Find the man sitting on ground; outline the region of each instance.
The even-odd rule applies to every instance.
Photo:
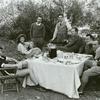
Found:
[[[98,60],[100,59],[100,46],[97,41],[93,42],[93,47],[95,50],[96,54],[94,60],[90,60],[86,62],[84,67],[85,67],[84,71],[85,70],[83,73],[81,80],[81,87],[79,89],[79,93],[82,94],[85,87],[88,82],[89,78],[92,76],[96,76],[100,74],[100,66],[99,68],[100,65]]]
[[[81,53],[83,53],[84,45],[85,44],[82,38],[78,35],[78,31],[77,27],[73,27],[71,31],[71,36],[70,34],[68,38],[68,42],[63,48],[63,50],[67,52]]]

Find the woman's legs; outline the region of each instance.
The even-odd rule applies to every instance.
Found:
[[[5,67],[12,67],[15,68],[13,67],[17,68],[17,64],[3,64],[0,66]]]
[[[16,75],[21,76],[31,75],[30,76],[31,80],[37,85],[38,83],[37,79],[35,77],[34,71],[28,68],[28,64],[27,61],[22,61],[17,64],[4,64],[3,67],[17,67],[18,69],[16,73]],[[23,69],[24,68],[26,69]]]
[[[21,76],[31,75],[30,76],[30,78],[35,85],[39,84],[38,83],[37,79],[36,79],[33,71],[27,68],[28,69],[24,69],[18,70],[17,71],[16,75]]]
[[[31,69],[29,69],[29,72],[31,80],[36,84],[34,85],[38,85],[38,80],[36,79],[34,71]]]
[[[29,75],[29,69],[20,69],[22,70],[17,70],[16,75],[20,76],[24,76]]]
[[[14,68],[15,67],[19,69],[26,68],[28,67],[28,65],[27,61],[20,61],[19,63],[15,64],[3,64],[2,67],[13,67]]]

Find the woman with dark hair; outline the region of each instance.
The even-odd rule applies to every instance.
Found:
[[[17,47],[18,51],[23,54],[27,55],[27,57],[33,56],[34,55],[38,53],[36,52],[40,52],[41,54],[41,50],[38,48],[37,47],[33,48],[34,46],[33,47],[33,42],[26,42],[26,36],[24,34],[20,34],[17,39],[18,46]]]

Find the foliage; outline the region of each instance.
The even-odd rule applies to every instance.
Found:
[[[30,26],[32,22],[34,22],[36,20],[36,10],[35,9],[36,8],[34,4],[28,3],[24,5],[23,4],[18,5],[18,9],[20,11],[20,15],[17,17],[17,19],[15,20],[15,23],[13,24],[13,28],[16,30],[16,29],[20,29],[21,30],[21,33],[26,34],[29,40]],[[22,8],[22,7],[24,7]],[[23,9],[23,10],[22,10]]]
[[[94,17],[91,11],[87,11],[84,16],[83,11],[82,4],[77,0],[67,0],[66,2],[63,0],[53,0],[52,2],[48,0],[42,0],[42,3],[40,4],[36,4],[30,0],[26,2],[28,3],[23,3],[23,1],[16,5],[19,13],[17,17],[15,18],[14,19],[11,13],[10,16],[8,16],[9,14],[6,15],[6,14],[3,15],[6,22],[6,24],[0,28],[0,35],[2,36],[6,36],[10,38],[11,39],[16,39],[17,35],[21,33],[26,34],[28,40],[29,38],[30,40],[30,34],[29,36],[31,24],[36,21],[37,16],[39,16],[39,15],[43,17],[43,22],[45,26],[46,31],[45,40],[47,41],[51,39],[55,28],[55,24],[57,23],[57,17],[59,14],[63,14],[65,12],[67,13],[67,17],[71,20],[72,24],[72,25],[83,26],[87,24],[90,25],[90,26],[93,31],[100,31],[98,27],[99,23],[99,21],[96,21],[95,23],[96,17],[95,15]],[[7,18],[7,16],[13,21],[9,24]],[[100,10],[100,9],[98,10],[99,12]],[[7,12],[9,13],[10,13],[11,12]]]
[[[75,2],[74,0],[71,6],[68,10],[68,16],[71,16],[72,18],[72,25],[76,25],[81,23],[78,22],[81,21],[82,16],[83,18],[83,13],[81,7],[82,6],[78,3],[79,2],[75,0]]]
[[[91,25],[91,31],[96,33],[100,34],[100,20],[96,21],[94,21]]]
[[[22,33],[27,35],[28,39],[30,39],[29,32],[30,34],[30,27],[32,23],[36,21],[37,16],[42,16],[43,18],[43,22],[45,26],[46,31],[45,40],[47,41],[51,39],[52,37],[53,32],[55,27],[56,21],[57,23],[57,18],[59,10],[59,9],[56,8],[58,7],[54,7],[54,9],[51,5],[48,9],[48,5],[44,4],[46,5],[37,5],[32,2],[30,3],[31,2],[27,3],[26,6],[25,4],[23,9],[22,6],[23,5],[18,5],[18,9],[20,10],[20,14],[17,19],[16,19],[14,24],[13,27],[15,29],[16,29],[20,28],[22,31]]]

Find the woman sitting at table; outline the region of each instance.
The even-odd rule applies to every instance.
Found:
[[[42,51],[38,48],[33,46],[34,45],[33,42],[26,42],[26,36],[24,34],[20,34],[17,38],[17,42],[18,44],[17,48],[18,50],[21,54],[25,54],[27,57],[34,56],[37,51],[41,52]],[[33,47],[34,47],[34,48],[33,49]]]

